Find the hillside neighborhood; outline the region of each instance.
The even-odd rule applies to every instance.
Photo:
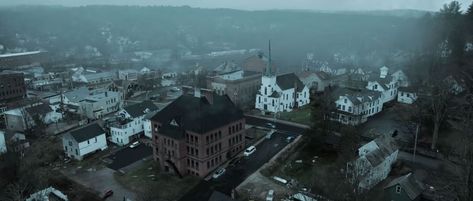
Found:
[[[101,37],[121,41],[118,49],[133,47],[133,54],[107,52],[100,47],[87,46],[82,51],[70,49],[59,54],[46,48],[14,48],[0,39],[0,182],[0,201],[93,201],[97,200],[130,201],[191,201],[272,200],[320,201],[339,200],[436,201],[460,201],[473,199],[472,187],[473,149],[471,137],[473,106],[473,47],[473,30],[464,28],[460,49],[456,48],[457,41],[450,38],[455,31],[439,36],[442,40],[423,52],[414,54],[401,63],[394,55],[372,65],[360,63],[364,59],[375,59],[347,53],[335,53],[323,60],[324,51],[318,49],[300,54],[273,47],[286,43],[266,37],[257,45],[244,49],[231,48],[231,44],[209,41],[205,43],[185,32],[190,27],[176,26],[179,38],[193,44],[193,48],[203,46],[213,51],[192,51],[182,43],[173,44],[175,49],[141,50],[142,42],[112,38],[110,29],[113,25],[100,28]],[[471,24],[473,4],[463,13],[453,1],[439,11],[439,18],[453,22],[460,15],[465,27]],[[290,64],[284,57],[295,54],[300,61]],[[277,24],[270,24],[270,30],[285,29]],[[429,15],[421,20],[441,20]],[[233,18],[221,18],[230,24]],[[235,25],[234,29],[249,29]]]

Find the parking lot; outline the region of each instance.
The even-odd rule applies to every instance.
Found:
[[[120,169],[132,164],[135,162],[150,156],[152,155],[152,148],[147,146],[143,144],[140,144],[140,145],[134,148],[127,147],[122,149],[107,157],[111,163],[106,166],[114,170],[120,170]]]
[[[205,200],[209,197],[213,190],[219,191],[229,195],[233,189],[237,187],[242,182],[250,175],[260,168],[261,166],[267,162],[290,142],[286,140],[288,136],[297,137],[297,134],[292,134],[277,132],[270,139],[266,139],[256,146],[256,151],[248,157],[243,158],[241,162],[232,167],[227,167],[225,173],[218,178],[207,181],[204,180],[180,199],[182,201],[188,201]]]

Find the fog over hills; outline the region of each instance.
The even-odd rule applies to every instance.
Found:
[[[94,5],[161,5],[180,6],[187,5],[192,7],[211,8],[227,8],[249,10],[285,9],[329,10],[381,10],[404,9],[410,9],[434,11],[438,10],[444,3],[448,3],[448,0],[334,0],[294,0],[290,1],[284,0],[224,0],[13,0],[1,0],[0,5],[58,5],[71,6]],[[458,0],[465,7],[471,3],[471,0]]]

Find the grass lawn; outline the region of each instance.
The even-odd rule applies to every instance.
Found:
[[[346,182],[345,173],[341,171],[342,168],[338,161],[336,153],[332,152],[324,152],[319,155],[314,155],[310,147],[306,144],[301,147],[302,148],[296,150],[285,160],[278,163],[276,168],[272,172],[262,171],[265,176],[276,176],[281,177],[287,180],[295,180],[299,189],[303,187],[309,188],[311,192],[328,198],[334,200],[346,200],[347,196],[349,196],[351,189],[349,189],[351,185]]]
[[[160,173],[159,166],[152,160],[148,160],[134,170],[131,171],[123,175],[117,172],[114,176],[116,180],[124,186],[137,193],[138,195],[147,189],[155,189],[160,198],[163,200],[177,200],[193,187],[199,183],[200,178],[195,177],[191,176],[187,176],[181,179],[178,176],[165,173]]]
[[[284,112],[278,113],[279,117],[278,116],[279,119],[289,121],[303,124],[307,125],[311,125],[311,121],[310,116],[311,112],[310,110],[310,106],[307,105],[300,108],[296,109],[295,109],[291,112]]]

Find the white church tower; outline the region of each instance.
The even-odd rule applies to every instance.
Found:
[[[310,103],[309,88],[303,84],[300,80],[294,73],[290,73],[276,76],[272,68],[271,48],[271,44],[269,41],[269,56],[268,63],[265,70],[264,74],[262,77],[262,81],[260,89],[257,95],[256,94],[255,108],[258,109],[264,113],[269,112],[273,113],[282,112],[289,112],[294,109]]]
[[[277,97],[274,96],[279,96],[275,88],[276,84],[276,76],[274,72],[272,72],[271,41],[269,41],[268,50],[269,51],[268,56],[268,62],[264,73],[262,77],[261,87],[260,88],[259,92],[256,97],[255,108],[260,110],[263,111],[268,111],[275,112],[279,110],[277,108],[279,104],[276,99],[272,99]]]

